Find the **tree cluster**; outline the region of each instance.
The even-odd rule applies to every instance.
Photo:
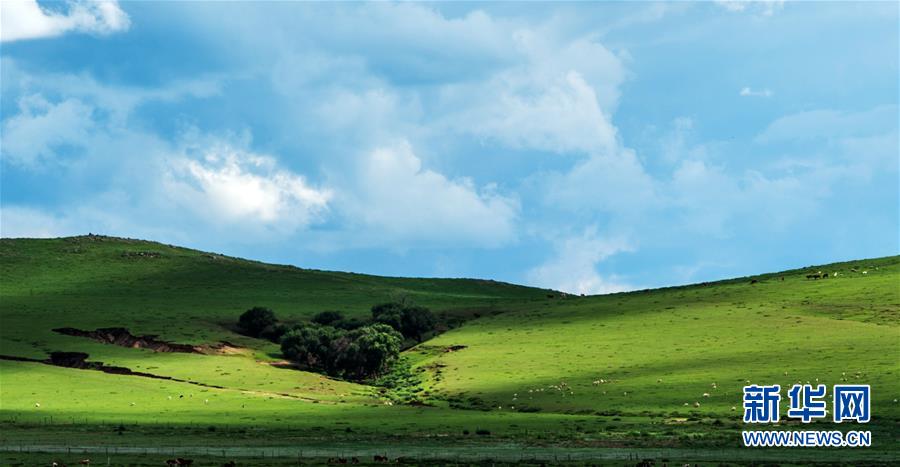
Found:
[[[391,364],[398,358],[403,337],[389,326],[377,323],[349,330],[315,324],[298,325],[281,338],[281,349],[286,358],[305,367],[332,375],[349,379],[363,379],[381,374],[389,369]]]
[[[267,339],[280,344],[283,356],[305,368],[349,379],[363,379],[383,374],[398,357],[405,338],[421,342],[425,334],[435,330],[437,317],[427,308],[396,303],[385,303],[371,307],[372,321],[365,321],[354,318],[346,318],[339,311],[324,311],[315,315],[310,322],[289,327],[279,322],[272,310],[261,307],[250,308],[239,317],[238,325],[243,334]]]

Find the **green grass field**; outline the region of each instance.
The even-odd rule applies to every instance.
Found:
[[[52,351],[86,351],[90,360],[185,381],[181,382],[58,367],[32,362],[0,360],[0,441],[8,462],[42,462],[49,454],[16,454],[15,448],[91,447],[96,453],[108,447],[185,451],[206,448],[248,449],[236,454],[249,464],[276,465],[275,460],[261,461],[253,448],[291,448],[279,462],[335,445],[364,456],[376,451],[428,460],[444,451],[446,459],[522,459],[523,453],[539,450],[550,460],[585,459],[628,460],[631,452],[705,461],[861,462],[890,463],[900,456],[900,257],[863,260],[692,286],[591,297],[563,297],[555,292],[483,280],[388,278],[276,266],[148,242],[91,236],[48,240],[0,239],[0,356],[44,359]],[[275,344],[238,335],[231,328],[241,312],[255,305],[271,307],[284,322],[301,322],[320,310],[337,310],[363,318],[373,304],[399,298],[469,320],[463,325],[405,351],[388,388],[340,381],[271,364],[282,359]],[[872,385],[872,449],[754,450],[740,447],[742,386],[747,382],[769,384],[858,382]],[[127,327],[134,335],[155,334],[164,340],[201,345],[228,341],[238,349],[218,354],[161,353],[110,345],[50,331],[57,328]],[[121,454],[133,465],[158,465],[163,452]],[[810,429],[860,428],[817,421]],[[811,271],[827,271],[831,277],[820,281],[804,278]],[[780,428],[800,426],[786,421]]]

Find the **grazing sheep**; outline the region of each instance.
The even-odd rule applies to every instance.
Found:
[[[42,405],[38,402],[35,403],[35,408],[40,408],[41,406]]]
[[[735,406],[732,406],[731,409],[732,411],[736,411],[737,410]]]
[[[703,392],[702,397],[706,397],[706,398],[710,397],[710,394],[708,393],[704,393]]]
[[[694,405],[695,408],[699,408],[700,407],[700,403],[699,402],[695,402]]]

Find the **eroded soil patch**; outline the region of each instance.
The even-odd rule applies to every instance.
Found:
[[[151,335],[137,336],[133,335],[125,328],[114,327],[108,328],[99,328],[94,331],[86,331],[68,327],[52,329],[55,332],[66,335],[89,338],[99,342],[109,344],[132,348],[140,348],[152,350],[156,352],[206,353],[201,346],[197,346],[175,343],[159,340],[156,335]]]

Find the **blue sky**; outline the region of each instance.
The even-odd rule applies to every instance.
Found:
[[[374,3],[36,2],[24,0],[2,3],[0,231],[4,237],[46,237],[94,233],[143,238],[278,263],[388,275],[494,278],[584,294],[704,281],[840,260],[898,254],[898,181],[898,4],[837,2],[575,3]]]

